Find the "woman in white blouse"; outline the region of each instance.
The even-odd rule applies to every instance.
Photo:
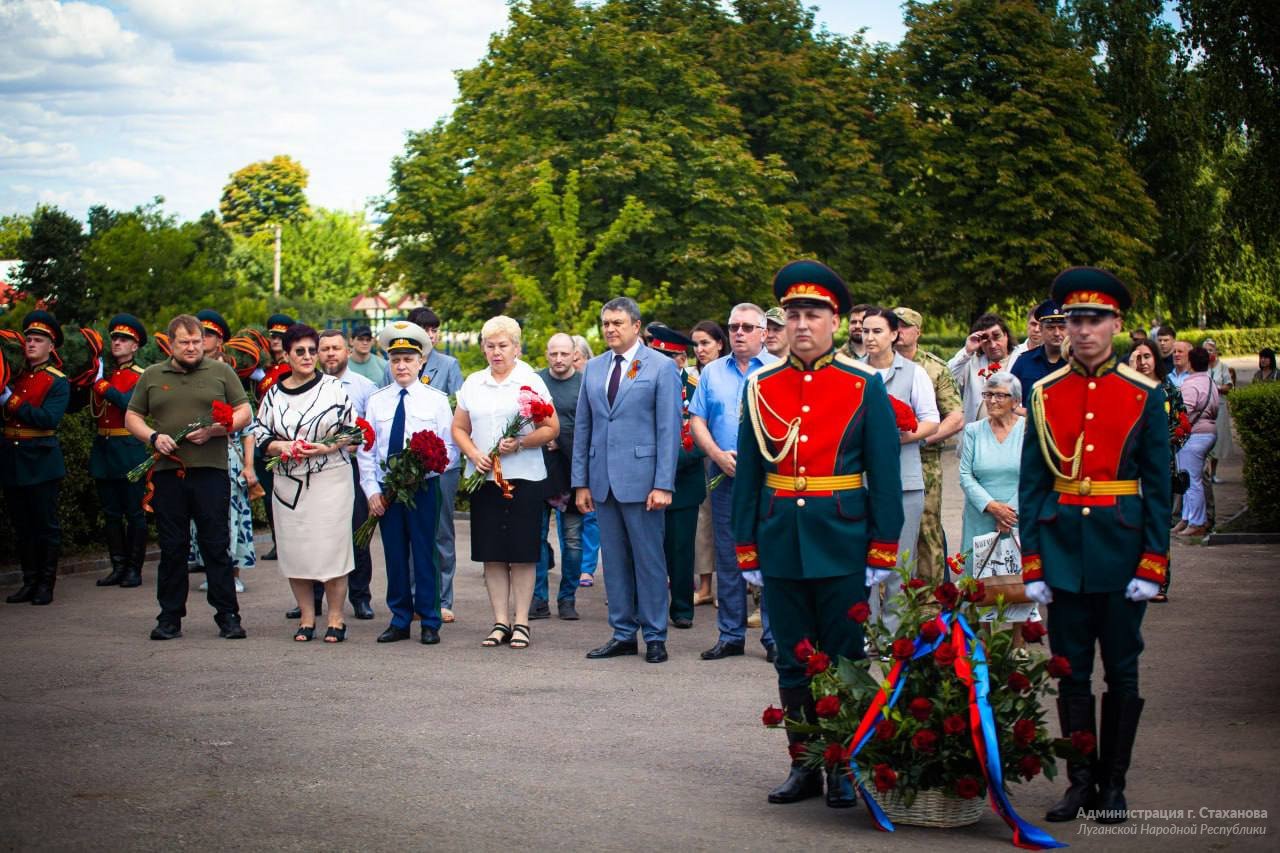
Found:
[[[302,615],[293,639],[300,642],[313,640],[316,620],[312,581],[323,582],[328,603],[328,629],[324,639],[331,644],[345,640],[346,627],[342,617],[348,574],[355,568],[350,522],[354,498],[354,487],[346,443],[323,445],[318,443],[355,424],[353,407],[339,379],[316,372],[319,335],[311,326],[295,324],[285,332],[282,343],[292,374],[271,387],[260,404],[253,432],[268,457],[284,457],[275,469],[272,497],[280,571],[289,581]]]
[[[541,448],[559,434],[559,422],[554,413],[540,425],[527,424],[516,438],[500,438],[518,412],[520,389],[529,387],[547,402],[552,398],[544,382],[529,365],[520,359],[521,330],[516,321],[503,315],[489,319],[481,329],[481,342],[489,367],[469,376],[457,394],[457,407],[452,428],[453,438],[467,460],[464,478],[479,470],[487,475],[484,483],[471,496],[472,560],[483,564],[485,581],[494,614],[494,627],[481,644],[490,648],[509,641],[512,648],[525,649],[531,640],[528,619],[541,543],[540,526],[546,472]],[[488,452],[496,445],[502,478],[513,487],[507,496],[495,481],[495,465]]]

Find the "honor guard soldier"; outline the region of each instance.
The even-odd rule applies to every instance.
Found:
[[[817,722],[805,661],[798,657],[797,645],[809,640],[834,659],[865,657],[861,625],[847,616],[850,606],[867,599],[867,586],[885,581],[894,570],[903,518],[898,429],[887,392],[877,372],[833,348],[833,336],[851,303],[845,283],[831,269],[813,260],[789,263],[774,277],[773,290],[786,315],[790,353],[786,360],[759,369],[748,378],[744,391],[732,519],[739,567],[756,583],[763,577],[764,598],[777,642],[776,668],[782,705],[789,719]],[[790,803],[823,793],[822,772],[805,767],[799,752],[808,736],[787,731],[793,758],[788,780],[769,794],[769,802]],[[833,807],[850,807],[855,800],[847,769],[827,774],[827,804]]]
[[[677,463],[674,494],[665,516],[664,547],[670,584],[670,624],[676,628],[687,629],[692,627],[694,612],[694,546],[699,508],[706,497],[705,455],[693,442],[689,424],[689,403],[697,387],[697,378],[690,375],[686,366],[688,350],[693,346],[693,341],[685,335],[663,324],[655,323],[648,326],[651,337],[650,347],[676,361],[680,373],[682,406],[681,446]]]
[[[89,458],[89,473],[95,480],[105,520],[106,535],[111,563],[111,572],[96,582],[98,586],[117,585],[128,588],[140,586],[147,541],[147,523],[142,503],[145,492],[145,482],[132,483],[127,478],[128,472],[145,460],[150,451],[124,427],[124,417],[135,386],[143,370],[134,363],[135,354],[147,341],[147,334],[142,323],[131,314],[119,314],[110,319],[109,328],[111,366],[93,386],[92,408],[97,430]]]
[[[63,341],[62,330],[53,314],[39,309],[24,317],[26,367],[15,378],[11,386],[0,392],[3,415],[3,442],[0,446],[0,479],[10,520],[17,535],[16,545],[23,577],[21,589],[6,598],[7,603],[51,604],[60,552],[61,530],[58,515],[58,496],[66,468],[56,431],[70,400],[70,383],[51,361],[54,351]]]
[[[1065,312],[1071,352],[1067,364],[1037,382],[1030,395],[1028,436],[1023,448],[1019,488],[1024,582],[1029,598],[1048,606],[1050,649],[1070,663],[1070,673],[1060,679],[1058,708],[1063,734],[1097,731],[1091,678],[1096,646],[1100,651],[1108,689],[1101,701],[1100,753],[1068,763],[1069,789],[1045,817],[1051,821],[1075,820],[1081,809],[1094,811],[1100,823],[1125,821],[1124,785],[1143,702],[1138,693],[1138,661],[1143,645],[1140,629],[1147,601],[1156,595],[1167,573],[1171,492],[1165,395],[1159,384],[1116,360],[1111,339],[1122,330],[1122,316],[1132,303],[1128,290],[1112,273],[1099,269],[1076,266],[1056,277],[1050,294]]]

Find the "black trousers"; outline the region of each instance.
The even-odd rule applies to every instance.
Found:
[[[25,583],[34,583],[36,578],[45,567],[45,554],[57,554],[61,540],[61,530],[58,512],[58,504],[61,482],[60,478],[23,486],[11,486],[4,489],[5,504],[14,530],[17,534],[15,546],[23,573]]]
[[[205,575],[208,582],[207,599],[219,622],[223,616],[238,613],[230,553],[230,531],[228,521],[230,494],[230,482],[225,469],[202,467],[189,467],[182,478],[175,469],[155,472],[152,479],[156,491],[152,501],[161,555],[158,568],[157,595],[161,610],[158,622],[179,626],[185,615],[189,588],[187,562],[190,545],[190,522],[195,521],[197,539],[205,564]]]
[[[99,479],[95,481],[101,505],[106,522],[111,525],[118,525],[125,521],[130,529],[140,529],[146,526],[145,512],[140,505],[145,495],[145,482],[134,483],[123,477],[115,479]]]
[[[1147,603],[1126,600],[1123,591],[1104,593],[1076,593],[1053,588],[1053,601],[1048,607],[1049,640],[1052,653],[1067,658],[1072,671],[1069,677],[1060,680],[1058,687],[1061,697],[1090,695],[1095,648],[1100,652],[1108,692],[1115,696],[1138,696],[1139,658],[1144,648],[1141,627]]]

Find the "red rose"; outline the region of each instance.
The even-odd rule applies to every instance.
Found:
[[[911,590],[924,588],[927,584],[926,580],[919,578],[912,578],[907,582],[906,587]]]
[[[687,421],[682,427],[681,438],[683,449],[687,452],[692,452],[694,449],[694,441],[691,432],[691,427]]]
[[[975,778],[966,776],[958,778],[954,783],[954,790],[957,796],[963,799],[971,799],[980,795],[981,791],[981,785]]]
[[[774,706],[770,705],[764,711],[762,715],[762,723],[766,726],[777,726],[784,722],[785,716],[783,710]]]
[[[1041,762],[1039,757],[1035,755],[1026,755],[1019,762],[1019,772],[1025,779],[1029,780],[1033,778],[1041,772]]]
[[[891,719],[887,718],[883,718],[876,724],[875,731],[875,739],[880,740],[890,740],[897,734],[897,724]]]
[[[1047,631],[1042,622],[1023,622],[1020,629],[1021,635],[1026,642],[1031,643],[1037,643],[1046,635]]]
[[[905,402],[891,395],[889,399],[891,403],[897,427],[900,432],[914,433],[918,427],[918,420],[912,408]]]
[[[807,638],[801,640],[794,646],[793,653],[797,660],[802,663],[807,662],[815,650],[811,642]]]
[[[830,659],[826,653],[815,651],[808,658],[806,669],[806,675],[810,677],[821,673],[827,670],[830,665]]]
[[[1025,675],[1019,672],[1015,672],[1010,675],[1007,683],[1010,690],[1016,693],[1024,693],[1031,689],[1031,682]]]
[[[952,666],[955,662],[957,655],[955,648],[949,644],[942,644],[934,652],[934,659],[937,666],[946,667]]]
[[[833,718],[839,714],[841,707],[841,702],[838,696],[830,695],[818,699],[815,705],[815,710],[818,717],[823,718]]]
[[[873,769],[873,776],[876,788],[880,792],[887,792],[895,788],[897,783],[897,776],[893,769],[888,765],[883,763],[876,765]]]
[[[917,697],[912,699],[908,706],[908,713],[917,720],[922,722],[928,719],[933,709],[933,703],[928,698],[922,697]]]
[[[1071,732],[1070,738],[1072,746],[1079,752],[1085,755],[1091,755],[1094,751],[1096,747],[1096,738],[1094,734],[1083,730]]]
[[[926,729],[917,732],[912,738],[911,742],[912,746],[916,751],[924,753],[931,753],[936,750],[938,738],[937,734],[931,730]]]
[[[920,631],[921,638],[927,643],[931,643],[938,639],[941,634],[941,628],[936,621],[931,620],[922,625]]]
[[[985,584],[981,581],[976,581],[972,589],[968,590],[964,595],[965,601],[976,602],[981,601],[985,595]]]
[[[356,418],[356,426],[361,430],[363,437],[363,449],[368,452],[373,446],[376,439],[375,431],[370,423],[366,420],[362,418]]]
[[[967,729],[967,723],[964,717],[958,715],[950,715],[944,718],[942,725],[944,732],[948,735],[959,735],[964,733]]]
[[[442,440],[437,434],[429,430],[423,430],[414,434],[410,439],[409,450],[420,459],[425,469],[432,472],[439,473],[443,472],[448,464],[448,453]]]
[[[893,657],[899,660],[907,660],[911,658],[914,652],[914,642],[907,638],[899,638],[892,643],[892,651]]]
[[[934,588],[934,598],[946,609],[953,609],[959,600],[959,590],[952,582],[946,582]]]
[[[793,761],[800,761],[805,758],[807,750],[807,745],[804,741],[799,741],[788,744],[788,753]]]
[[[860,624],[866,622],[870,615],[870,607],[866,601],[859,601],[849,608],[847,614],[848,618]]]
[[[850,753],[839,742],[832,742],[826,747],[823,753],[823,757],[824,761],[828,767],[833,767],[847,761]]]
[[[1013,726],[1013,737],[1018,746],[1025,748],[1034,741],[1037,731],[1036,725],[1033,720],[1025,719],[1018,719]]]
[[[1050,676],[1060,679],[1071,675],[1072,671],[1069,661],[1065,657],[1058,655],[1054,655],[1049,661],[1047,665],[1047,671]]]
[[[212,402],[211,411],[211,418],[213,423],[221,425],[229,431],[231,431],[234,417],[234,411],[233,407],[222,401],[216,400]]]

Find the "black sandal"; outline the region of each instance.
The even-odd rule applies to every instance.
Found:
[[[309,626],[299,626],[295,632],[294,637],[294,641],[299,642],[310,642],[314,637],[315,625]]]
[[[524,649],[528,647],[531,639],[531,634],[527,625],[519,624],[515,624],[512,629],[512,635],[509,640],[510,645],[512,649]]]
[[[510,641],[512,634],[512,628],[504,623],[497,622],[487,637],[480,643],[484,647],[496,647]]]
[[[346,636],[347,626],[344,624],[338,627],[329,626],[324,637],[324,642],[329,643],[339,643],[344,641]]]

